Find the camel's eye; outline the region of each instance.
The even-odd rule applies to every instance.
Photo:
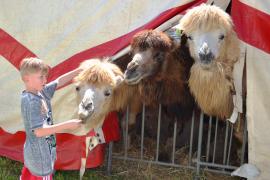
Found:
[[[219,36],[219,40],[223,40],[225,36],[222,34]]]
[[[160,62],[162,62],[164,58],[164,53],[160,52],[156,52],[153,57],[155,61]]]
[[[77,92],[80,91],[80,87],[78,86],[77,85],[75,89]]]
[[[109,90],[105,90],[104,93],[105,96],[110,96],[111,95],[111,91]]]
[[[189,36],[186,37],[190,40],[193,40],[193,37],[189,35]]]

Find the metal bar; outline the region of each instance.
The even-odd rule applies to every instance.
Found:
[[[241,153],[241,165],[243,165],[244,161],[245,152],[247,141],[247,120],[245,117],[244,122],[244,128],[243,132],[244,130],[243,135],[243,141]]]
[[[209,169],[204,169],[204,171],[206,171],[219,174],[230,175],[231,177],[231,172],[225,171],[223,171],[211,169],[207,168]]]
[[[234,166],[217,164],[213,163],[201,162],[201,161],[196,163],[200,164],[201,166],[205,166],[219,168],[226,169],[230,169],[234,170],[238,168],[239,167]]]
[[[216,120],[215,131],[214,144],[213,157],[213,162],[212,160],[213,164],[215,161],[216,147],[217,136],[218,126],[219,119],[217,117]]]
[[[108,156],[107,171],[107,175],[111,176],[109,175],[111,175],[112,167],[112,154],[113,144],[112,140],[109,144],[108,152]]]
[[[195,167],[183,165],[170,163],[163,162],[159,161],[147,160],[145,159],[141,160],[136,158],[128,157],[127,156],[127,160],[140,162],[153,164],[167,166],[181,168],[195,169]],[[113,158],[122,160],[126,160],[125,159],[124,157],[117,156],[113,156]]]
[[[191,166],[187,166],[178,164],[167,163],[154,161],[150,160],[141,160],[134,158],[132,158],[128,157],[127,160],[138,162],[140,162],[152,164],[160,165],[164,166],[180,168],[189,169],[195,170],[195,167]],[[217,173],[222,174],[230,175],[232,173],[230,172],[218,170],[206,169],[204,169],[205,171]],[[224,167],[224,166],[220,168],[223,168],[230,169],[234,170],[235,169],[239,167],[230,166],[226,166]],[[114,156],[112,157],[115,159],[125,160],[125,158],[124,157]],[[202,165],[200,166],[205,166],[203,162],[200,162],[198,163]],[[212,165],[212,167],[217,166],[214,164],[210,163],[208,163]],[[210,166],[209,164],[208,166]]]
[[[229,123],[230,122],[226,121],[226,125],[225,140],[224,145],[223,160],[223,164],[225,164],[227,152],[227,147],[228,137],[228,133]]]
[[[144,132],[145,118],[145,103],[143,104],[142,117],[142,121],[141,136],[141,146],[140,159],[143,159],[143,155],[144,141]]]
[[[160,134],[160,129],[161,115],[162,106],[163,105],[159,104],[159,109],[158,118],[158,122],[157,137],[157,141],[156,156],[156,161],[158,161],[159,153],[159,148]]]
[[[198,146],[197,158],[197,162],[201,162],[200,161],[201,155],[201,149],[202,139],[203,133],[202,135],[203,129],[203,112],[201,112],[200,118],[199,131]],[[200,172],[200,164],[198,163],[196,165],[196,175],[198,176]]]
[[[228,155],[226,164],[229,165],[230,158],[231,152],[232,141],[233,131],[233,124],[230,124],[230,137],[229,144]]]
[[[177,125],[177,120],[175,117],[174,128],[173,141],[173,145],[172,158],[172,162],[174,165],[175,159],[175,153],[176,143],[176,139]]]
[[[191,126],[190,141],[189,155],[188,159],[189,158],[188,162],[189,166],[191,165],[192,155],[193,142],[193,138],[194,124],[195,113],[193,110],[192,119]]]
[[[207,142],[207,146],[206,159],[207,163],[209,161],[209,157],[210,145],[211,136],[212,122],[212,115],[209,120],[208,135]]]
[[[125,126],[126,124],[125,131],[125,137],[124,140],[125,138],[124,149],[124,157],[127,158],[127,154],[128,140],[128,128],[129,114],[129,106],[127,107],[126,116],[126,122]]]

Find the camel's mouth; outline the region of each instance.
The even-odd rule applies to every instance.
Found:
[[[203,62],[199,60],[199,62],[198,60],[196,64],[199,65],[200,68],[206,70],[208,70],[212,68],[214,63],[213,61]]]
[[[201,64],[201,68],[205,70],[209,70],[211,67],[211,65]]]
[[[91,117],[94,112],[94,110],[92,111],[87,113],[87,115],[85,114],[80,113],[79,115],[79,119],[82,120],[83,125],[84,124],[88,121],[89,121]]]
[[[203,66],[210,66],[212,64],[212,60],[200,60],[200,64]]]
[[[143,76],[137,72],[135,71],[131,72],[127,70],[126,70],[124,74],[124,80],[127,84],[132,85],[138,84],[141,80],[142,78],[143,80]]]
[[[207,64],[211,63],[214,59],[215,57],[213,53],[211,52],[207,53],[203,53],[199,52],[199,58],[202,63]]]
[[[200,66],[204,69],[209,69],[212,65],[214,61],[214,56],[211,52],[210,54],[204,55],[199,54],[199,61],[198,59]]]
[[[82,120],[82,123],[85,123],[90,119],[94,112],[94,107],[93,105],[90,109],[86,109],[80,105],[79,108],[79,113],[78,111],[79,119]]]

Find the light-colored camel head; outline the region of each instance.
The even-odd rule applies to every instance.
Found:
[[[132,61],[129,63],[125,72],[125,80],[127,84],[138,84],[141,80],[146,78],[155,76],[156,73],[161,71],[162,66],[170,49],[172,48],[173,43],[171,39],[165,34],[159,31],[155,30],[148,30],[137,33],[133,38],[131,44],[131,51],[133,55]]]
[[[182,30],[182,37],[187,37],[187,40],[186,44],[189,49],[189,52],[191,56],[195,61],[190,70],[190,76],[188,81],[190,90],[199,106],[206,114],[219,117],[223,119],[228,118],[231,116],[233,109],[233,91],[234,93],[233,74],[234,64],[238,61],[240,54],[240,48],[239,41],[235,32],[233,29],[233,24],[229,15],[219,7],[202,4],[202,5],[193,8],[186,13],[180,21],[179,26],[180,30]]]
[[[188,38],[187,42],[191,56],[195,59],[195,63],[199,63],[202,68],[207,69],[217,65],[219,63],[223,63],[224,59],[226,62],[226,56],[229,55],[231,59],[235,60],[239,53],[233,53],[239,51],[239,45],[237,37],[233,29],[233,24],[231,19],[229,15],[219,7],[203,4],[202,5],[195,7],[188,11],[180,21],[179,27]]]
[[[76,83],[76,89],[78,100],[79,106],[78,115],[79,113],[79,118],[83,120],[90,128],[95,128],[102,125],[105,116],[113,109],[112,104],[114,94],[114,90],[123,80],[123,74],[119,68],[115,64],[109,63],[107,59],[100,60],[98,59],[92,59],[86,61],[81,64],[83,71],[74,79]]]

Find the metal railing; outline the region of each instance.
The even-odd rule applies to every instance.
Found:
[[[126,112],[125,127],[122,127],[123,132],[123,136],[121,141],[123,146],[117,146],[118,151],[116,153],[113,147],[113,143],[110,143],[108,157],[108,174],[111,173],[112,159],[119,159],[127,161],[135,161],[167,166],[191,169],[195,171],[197,176],[200,174],[201,170],[224,174],[229,174],[240,166],[245,163],[245,159],[247,139],[247,126],[244,118],[242,143],[241,146],[234,136],[234,125],[227,121],[225,122],[213,117],[207,117],[202,113],[199,114],[199,118],[193,110],[190,126],[190,134],[187,146],[179,148],[177,145],[178,141],[177,137],[177,125],[178,121],[174,121],[173,130],[173,136],[171,156],[171,160],[166,162],[159,160],[161,127],[161,122],[167,120],[162,118],[162,106],[158,105],[158,111],[157,126],[156,139],[152,138],[151,140],[156,143],[154,151],[152,148],[153,155],[149,158],[144,156],[144,150],[149,147],[145,147],[145,122],[149,120],[145,116],[146,108],[144,104],[142,111],[140,141],[140,147],[136,149],[138,155],[129,155],[129,147],[128,145],[133,143],[128,141],[129,129],[128,125],[129,109]],[[176,162],[176,151],[182,148],[189,148],[185,155],[188,155],[187,163]],[[239,152],[242,152],[236,158],[234,154]],[[223,157],[219,157],[222,151]],[[200,129],[195,129],[195,125]],[[199,125],[195,124],[199,121]],[[195,142],[197,138],[198,142]],[[232,157],[233,152],[234,156]]]

